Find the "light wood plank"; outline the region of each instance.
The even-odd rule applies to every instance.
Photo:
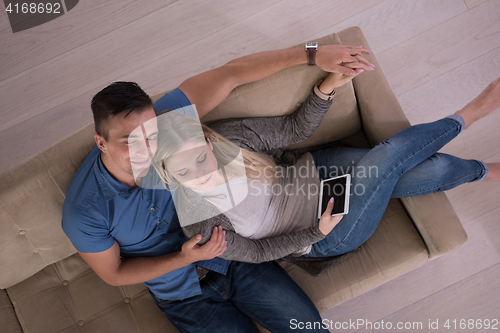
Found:
[[[19,33],[14,33],[9,29],[0,32],[0,48],[9,52],[0,54],[0,81],[5,80],[55,57],[81,46],[160,9],[178,0],[171,0],[137,1],[133,0],[117,1],[104,1],[93,0],[89,1],[80,1],[74,9],[57,19]]]
[[[500,202],[498,199],[500,196],[500,185],[496,182],[482,182],[476,183],[464,184],[447,192],[447,195],[460,219],[464,224],[479,218],[483,215],[500,208]],[[485,162],[500,162],[500,152],[490,158],[486,159]]]
[[[475,333],[489,333],[497,331],[495,330],[497,329],[493,330],[491,327],[493,327],[494,323],[493,325],[490,321],[490,328],[488,329],[483,328]],[[497,326],[500,330],[500,319],[498,325],[495,325],[496,328]],[[498,317],[497,318],[498,320]]]
[[[472,60],[465,64],[451,70],[439,77],[429,81],[406,93],[399,96],[398,99],[410,122],[414,124],[433,121],[451,114],[459,110],[483,91],[489,83],[500,76],[500,47],[497,48]],[[464,158],[484,160],[495,154],[500,153],[500,137],[497,133],[500,126],[500,110],[474,124],[443,148],[441,151]]]
[[[164,77],[175,78],[176,82],[180,82],[191,76],[221,65],[232,59],[257,52],[289,47],[307,41],[309,37],[324,29],[334,22],[353,15],[383,0],[367,0],[338,1],[324,2],[319,8],[314,0],[292,2],[279,2],[263,11],[248,17],[233,26],[222,29],[217,33],[185,48],[181,51],[192,56],[189,62],[176,60],[177,55],[171,54],[148,65],[134,72],[129,73],[121,78],[138,80],[153,94],[162,92],[162,81]],[[230,52],[221,52],[220,45],[220,40],[226,41],[231,47]],[[272,39],[268,34],[272,26]],[[178,64],[175,68],[170,68],[172,63]],[[324,18],[320,20],[316,18],[321,14]],[[203,54],[198,50],[204,50]],[[281,17],[277,21],[276,17]]]
[[[467,242],[460,248],[439,258],[428,262],[423,266],[366,293],[337,306],[321,315],[325,318],[338,321],[354,320],[361,318],[373,322],[377,321],[393,313],[425,298],[447,287],[472,276],[490,267],[500,263],[500,244],[498,240],[500,236],[500,224],[498,220],[500,209],[497,209],[464,226],[469,238]],[[484,302],[491,305],[496,303],[496,299],[485,298]],[[460,303],[464,308],[468,304]]]
[[[235,4],[232,0],[221,0],[217,3],[194,0],[189,2],[176,2],[128,25],[98,38],[91,42],[56,57],[6,80],[0,82],[0,98],[3,106],[0,111],[3,122],[0,126],[0,131],[81,95],[86,92],[115,80],[121,75],[142,67],[197,40],[208,36],[257,11],[267,8],[270,2],[263,0]],[[219,7],[225,10],[223,15],[213,11]],[[21,96],[24,103],[18,103]],[[173,30],[177,33],[165,33]],[[213,12],[212,16],[207,14]]]
[[[196,74],[218,66],[234,58],[259,51],[287,47],[305,40],[307,36],[315,32],[323,30],[333,19],[356,14],[350,6],[354,4],[362,11],[371,1],[357,0],[356,3],[329,3],[332,20],[313,21],[318,12],[318,8],[307,3],[297,2],[292,6],[288,3],[279,3],[263,12],[251,16],[234,25],[225,28],[212,35],[164,57],[128,74],[115,77],[88,92],[84,92],[80,97],[46,111],[40,115],[24,121],[0,133],[0,140],[11,143],[1,146],[0,152],[11,158],[0,160],[0,172],[4,171],[58,141],[69,134],[91,122],[90,115],[81,117],[81,112],[90,112],[88,106],[93,95],[111,81],[118,80],[128,80],[138,82],[149,94],[154,95],[173,88],[185,79]],[[273,22],[287,8],[291,11],[286,14],[287,19],[275,24],[273,32],[275,38],[269,39],[267,32],[268,28],[262,27],[260,31],[253,31],[249,34],[249,27],[258,27],[257,22]],[[314,24],[307,21],[297,24],[295,19],[299,13],[305,17],[310,17]],[[60,124],[58,131],[50,124],[54,122]],[[76,100],[81,103],[78,108]],[[222,39],[225,43],[221,44]]]
[[[477,320],[492,319],[499,320],[499,310],[497,306],[492,306],[488,300],[500,300],[500,263],[446,288],[389,316],[383,318],[384,322],[396,323],[419,322],[423,324],[423,331],[442,332],[474,332],[478,331]],[[430,329],[430,322],[436,323],[436,329]],[[460,326],[463,319],[465,326]],[[446,322],[451,326],[445,327]],[[374,332],[382,332],[379,330],[374,330]],[[467,321],[472,319],[472,323]]]
[[[433,120],[448,115],[459,109],[480,93],[490,82],[500,75],[500,47],[478,58],[447,73],[442,76],[398,97],[405,112],[412,123],[419,123]],[[497,134],[500,123],[500,111],[493,114],[476,123],[442,149],[442,151],[462,158],[482,160],[486,162],[495,162],[500,161],[500,138]],[[466,223],[500,207],[500,203],[497,199],[500,194],[500,189],[496,183],[474,183],[461,186],[448,192],[449,197],[455,210],[463,223]],[[485,67],[485,63],[493,65]]]
[[[488,1],[482,5],[478,6],[396,46],[377,55],[378,62],[383,69],[394,92],[398,96],[447,72],[474,59],[478,56],[493,50],[499,46],[500,20],[500,1]]]
[[[494,210],[500,208],[500,204],[498,199],[500,195],[500,187],[498,183],[494,182],[480,182],[476,183],[464,184],[452,190],[447,192],[453,207],[463,224],[469,223],[475,219],[479,218],[485,214],[489,213]]]
[[[2,31],[7,29],[12,35],[12,29],[11,31],[10,24],[8,18],[7,13],[5,10],[5,6],[3,0],[0,4],[0,34]]]
[[[373,51],[377,54],[397,45],[402,42],[446,21],[466,11],[467,7],[462,0],[423,0],[419,1],[407,0],[388,0],[380,3],[315,35],[310,38],[312,40],[319,37],[339,31],[351,26],[359,26],[363,31]]]
[[[464,0],[465,3],[469,9],[471,9],[477,6],[482,4],[489,0]]]
[[[364,328],[362,325],[356,325],[356,323],[350,322],[340,322],[332,321],[327,319],[322,316],[323,317],[323,321],[322,322],[325,326],[330,332],[346,332],[346,327],[356,327],[361,329],[355,331],[355,333],[373,333],[373,330]]]
[[[66,103],[61,107],[55,108],[8,128],[0,133],[0,141],[3,140],[3,144],[0,147],[0,173],[6,171],[39,152],[45,149],[89,124],[93,123],[92,113],[90,107],[90,102],[93,96],[94,92],[89,92]]]

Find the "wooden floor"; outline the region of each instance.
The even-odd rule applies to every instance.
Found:
[[[500,0],[226,0],[183,0],[113,1],[81,0],[75,8],[58,19],[22,32],[12,34],[2,2],[0,19],[0,173],[8,169],[92,122],[89,105],[91,97],[110,82],[118,80],[136,81],[151,95],[174,88],[187,77],[220,65],[236,57],[260,51],[286,47],[357,25],[362,28],[403,109],[412,123],[431,121],[454,112],[478,94],[491,81],[500,76]],[[443,327],[446,319],[500,319],[500,186],[489,183],[474,183],[452,190],[448,194],[470,238],[463,247],[420,268],[322,314],[324,318],[339,322],[362,319],[372,322],[423,322],[423,329],[400,330],[406,332],[428,332],[428,322],[439,320],[439,329],[432,332],[455,332],[463,330]],[[500,162],[500,111],[475,124],[442,151],[466,158]],[[380,332],[375,328],[343,331]],[[477,332],[481,329],[468,329],[462,331]]]

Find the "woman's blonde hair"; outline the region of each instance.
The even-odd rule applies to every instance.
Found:
[[[153,165],[158,173],[167,190],[170,189],[165,185],[179,185],[179,183],[175,178],[166,168],[166,161],[172,155],[178,152],[185,143],[195,141],[207,143],[207,138],[212,144],[214,157],[217,159],[218,168],[224,167],[230,176],[245,176],[249,178],[259,180],[266,184],[274,183],[276,179],[276,165],[271,156],[261,153],[253,152],[237,146],[226,139],[225,138],[197,120],[184,114],[169,111],[157,117],[157,121],[159,134],[158,138],[158,147],[153,161]],[[238,156],[241,150],[243,166]]]

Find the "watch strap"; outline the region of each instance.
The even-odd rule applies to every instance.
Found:
[[[308,48],[307,50],[307,54],[308,66],[314,66],[316,63],[316,51],[318,51],[314,48]]]
[[[316,65],[316,54],[318,46],[319,45],[315,42],[313,43],[306,43],[306,45],[305,49],[307,53],[307,62],[308,66],[312,66]]]
[[[319,80],[314,87],[314,93],[319,97],[322,99],[327,100],[332,100],[336,93],[336,89],[335,89],[329,94],[325,94],[319,90],[319,87],[323,81],[324,80]]]

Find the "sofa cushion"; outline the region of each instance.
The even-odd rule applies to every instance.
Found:
[[[320,313],[375,288],[388,281],[404,274],[424,264],[428,259],[428,253],[418,233],[406,213],[399,200],[392,198],[375,233],[361,247],[359,252],[354,253],[319,277],[313,277],[299,267],[288,262],[279,262],[289,274],[313,301]]]
[[[61,225],[62,208],[66,191],[74,174],[94,145],[93,140],[93,126],[88,126],[82,130],[42,152],[35,157],[5,172],[0,175],[0,185],[2,189],[0,196],[0,261],[2,265],[0,272],[0,288],[6,288],[23,280],[49,265],[77,252],[62,230]]]
[[[114,287],[107,284],[100,279],[81,258],[78,254],[72,256],[46,267],[35,275],[12,287],[7,290],[16,310],[20,322],[25,333],[32,332],[92,332],[96,333],[123,332],[177,332],[173,326],[156,305],[146,287],[142,284],[119,287]]]

